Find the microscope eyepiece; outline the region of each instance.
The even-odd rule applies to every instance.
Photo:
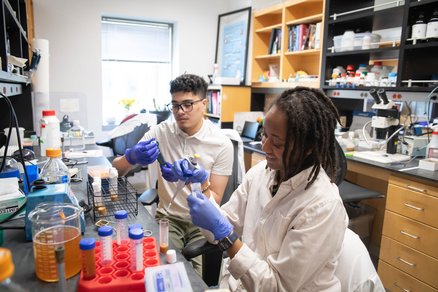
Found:
[[[376,104],[380,104],[381,102],[380,98],[379,97],[375,88],[371,88],[369,91],[369,93],[373,98],[374,99]]]
[[[386,94],[385,90],[382,88],[380,88],[377,92],[377,93],[380,97],[385,105],[389,103],[389,101]]]

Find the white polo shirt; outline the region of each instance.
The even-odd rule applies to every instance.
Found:
[[[154,137],[159,143],[160,151],[167,162],[171,163],[187,156],[193,156],[196,152],[202,157],[198,160],[201,166],[211,174],[228,176],[232,174],[233,156],[233,147],[229,138],[222,133],[220,129],[208,120],[203,120],[203,124],[200,130],[196,134],[189,136],[179,128],[175,122],[164,122],[151,128],[144,136],[142,140],[148,140]],[[178,194],[171,207],[171,211],[166,210],[176,189],[177,182],[168,182],[162,178],[160,167],[157,161],[150,165],[150,167],[156,167],[158,175],[158,185],[159,203],[157,212],[164,214],[179,217],[191,221],[186,199],[190,192],[189,186],[185,186]]]

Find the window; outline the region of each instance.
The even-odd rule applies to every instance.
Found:
[[[114,18],[102,17],[102,69],[103,121],[104,125],[115,123],[118,124],[127,114],[138,113],[143,109],[150,110],[163,109],[164,105],[170,101],[169,84],[171,79],[172,57],[172,24]]]

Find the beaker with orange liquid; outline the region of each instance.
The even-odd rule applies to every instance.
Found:
[[[32,224],[32,235],[34,252],[35,270],[36,276],[41,280],[48,282],[58,282],[57,265],[55,255],[55,248],[59,246],[64,246],[64,252],[65,277],[69,278],[79,273],[81,268],[81,256],[79,244],[81,238],[80,217],[82,210],[79,206],[73,204],[63,203],[40,203],[29,214],[29,219]]]

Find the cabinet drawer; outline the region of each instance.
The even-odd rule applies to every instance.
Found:
[[[386,204],[386,209],[387,209],[410,218],[414,219],[432,226],[438,228],[438,198],[420,193],[412,190],[400,187],[396,185],[388,184],[388,188]]]
[[[378,266],[378,274],[385,288],[391,291],[399,291],[422,292],[437,292],[438,290],[401,271],[397,269],[383,261],[380,260]]]
[[[392,184],[415,191],[433,196],[438,198],[438,184],[432,182],[424,183],[416,181],[414,181],[404,178],[393,176],[392,175],[387,183]]]
[[[435,288],[438,288],[438,279],[437,275],[438,267],[438,260],[435,259],[425,254],[419,252],[407,246],[397,242],[385,236],[382,236],[380,255],[380,259],[403,271],[428,284]]]
[[[410,219],[387,210],[384,217],[383,234],[397,241],[438,259],[438,229],[432,227]]]

